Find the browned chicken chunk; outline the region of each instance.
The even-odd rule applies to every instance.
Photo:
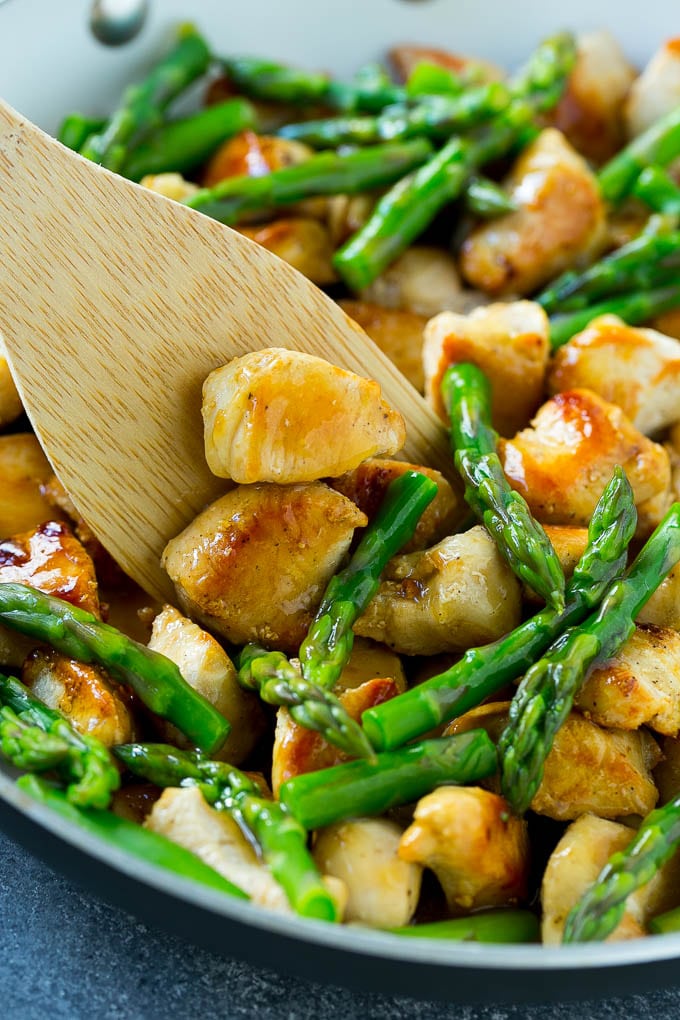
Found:
[[[319,286],[330,284],[338,278],[332,264],[334,249],[328,229],[316,219],[298,216],[279,219],[262,225],[240,227],[238,231],[284,260]]]
[[[428,317],[403,309],[384,308],[377,304],[364,301],[344,299],[338,303],[350,317],[359,324],[377,345],[394,363],[419,392],[423,391],[424,381],[422,359],[423,333]]]
[[[68,525],[54,521],[48,521],[34,530],[8,538],[0,543],[0,582],[22,583],[63,599],[99,617],[100,612],[97,582],[92,561],[85,549],[73,535]]]
[[[625,117],[628,136],[632,138],[643,132],[661,117],[668,113],[680,104],[680,37],[667,39],[651,58],[641,73],[632,84],[625,105]]]
[[[476,300],[476,295],[463,290],[455,260],[451,254],[440,248],[422,245],[413,245],[386,268],[372,283],[362,290],[360,295],[363,301],[377,304],[386,308],[405,310],[428,317],[445,310],[465,311],[470,300]]]
[[[18,433],[0,436],[0,510],[0,539],[34,528],[56,516],[55,512],[43,494],[41,487],[53,474],[52,469],[34,435],[30,433]]]
[[[641,624],[652,624],[662,627],[669,627],[680,631],[680,567],[675,567],[662,582],[638,615],[637,622]]]

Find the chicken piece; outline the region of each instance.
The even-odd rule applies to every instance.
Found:
[[[181,174],[173,172],[166,172],[162,173],[146,175],[141,179],[140,185],[162,196],[178,202],[182,202],[196,194],[200,190],[197,185],[185,179]]]
[[[16,419],[23,412],[22,403],[12,377],[6,357],[6,351],[0,334],[0,427],[7,425]]]
[[[296,483],[337,476],[356,467],[369,456],[396,453],[406,440],[403,417],[382,400],[380,385],[309,354],[276,348],[246,354],[209,374],[203,386],[203,411],[206,458],[212,473],[245,484],[259,482]]]
[[[585,813],[569,826],[555,848],[545,869],[541,891],[543,913],[542,926],[542,940],[545,945],[557,945],[561,943],[566,917],[597,877],[613,854],[622,851],[629,844],[635,833],[634,828]],[[619,924],[605,941],[619,941],[647,935],[646,923],[652,917],[676,904],[680,862],[677,853],[651,880],[627,898],[625,911]]]
[[[378,928],[388,928],[406,926],[412,918],[418,903],[423,868],[417,863],[410,863],[400,857],[399,847],[402,830],[396,823],[383,818],[360,818],[333,824],[317,832],[313,848],[314,859],[321,872],[341,880],[346,888],[348,897],[344,920]]]
[[[289,913],[291,909],[285,894],[268,869],[258,858],[255,850],[231,816],[208,805],[199,790],[194,788],[166,788],[154,805],[145,823],[145,828],[162,835],[197,855],[203,861],[249,895],[254,903],[272,910]],[[344,905],[344,889],[338,879],[329,879],[326,884],[338,905]]]
[[[521,603],[519,582],[500,555],[492,538],[483,527],[477,526],[464,533],[451,536],[429,550],[397,556],[387,566],[378,592],[354,627],[355,633],[382,642],[401,654],[414,655],[430,655],[450,651],[459,651],[494,640],[514,628],[520,621]]]
[[[330,196],[326,199],[326,222],[334,249],[339,247],[366,224],[372,213],[376,203],[375,193],[364,193],[355,195],[347,194],[341,194]]]
[[[264,176],[275,170],[305,162],[313,155],[313,150],[303,143],[271,135],[259,135],[251,130],[246,130],[225,141],[209,161],[202,176],[202,187],[211,188],[227,178],[242,176],[257,177]]]
[[[665,115],[680,104],[680,38],[671,38],[664,43],[651,58],[641,73],[632,84],[627,97],[624,110],[626,128],[628,137],[633,138],[642,133],[661,117]]]
[[[559,559],[565,578],[569,580],[579,560],[585,551],[588,540],[588,529],[584,527],[575,527],[559,525],[545,525],[544,529]],[[533,604],[544,604],[544,600],[537,596],[528,585],[523,584],[523,599]]]
[[[636,428],[646,435],[651,435],[680,420],[680,342],[651,329],[631,327],[614,315],[603,315],[592,320],[586,328],[557,351],[549,372],[549,391],[553,393],[585,387],[621,408]]]
[[[401,44],[389,50],[389,60],[399,78],[405,82],[417,65],[424,62],[437,65],[456,74],[463,74],[481,82],[501,81],[505,76],[505,71],[498,65],[486,60],[454,53],[443,49],[419,45]]]
[[[344,691],[358,688],[374,678],[389,678],[394,682],[397,694],[406,691],[407,683],[403,665],[399,656],[390,649],[367,639],[355,638],[350,657],[341,674],[336,686],[336,691]]]
[[[623,104],[636,72],[627,60],[618,42],[610,32],[601,30],[582,34],[577,39],[577,54],[576,63],[570,75],[565,92],[550,116],[551,124],[561,131],[578,152],[590,161],[600,164],[612,157],[624,143]]]
[[[577,389],[558,394],[541,406],[530,427],[520,432],[512,439],[500,439],[499,455],[510,483],[527,501],[533,513],[543,523],[587,526],[604,487],[611,478],[616,465],[623,467],[632,486],[639,515],[639,534],[647,534],[657,525],[668,505],[670,490],[670,461],[665,449],[642,435],[632,424],[620,408],[587,389]]]
[[[32,529],[55,516],[54,511],[41,492],[41,487],[54,473],[35,436],[31,433],[17,433],[0,436],[0,478],[2,482],[0,489],[0,540],[9,536]]]
[[[631,730],[645,725],[662,734],[677,735],[680,728],[680,633],[673,629],[648,625],[638,626],[616,655],[590,673],[575,700],[575,705],[591,720],[601,726]]]
[[[541,132],[537,139],[522,151],[504,185],[518,207],[515,211],[476,227],[463,243],[460,264],[462,274],[469,283],[492,295],[530,293],[556,275],[581,260],[587,260],[597,253],[604,240],[605,230],[604,210],[596,178],[583,159],[556,129],[548,128]]]
[[[228,719],[232,727],[225,743],[213,758],[239,765],[254,748],[266,728],[266,717],[257,696],[243,689],[238,683],[235,669],[229,657],[220,644],[209,634],[169,605],[165,605],[154,621],[149,648],[164,655],[177,664],[184,679],[200,693]],[[180,732],[170,724],[159,722],[164,738],[177,746],[187,748],[192,746]]]
[[[531,803],[531,810],[559,821],[569,821],[586,812],[591,812],[601,817],[617,818],[633,815],[645,816],[654,806],[658,796],[651,772],[660,759],[659,746],[646,730],[628,731],[603,729],[573,711],[556,734],[553,746],[546,760],[542,782]],[[447,736],[483,727],[493,741],[497,742],[507,723],[509,702],[490,702],[472,710],[451,722],[445,731]],[[493,779],[490,784],[496,789],[499,780]]]
[[[136,726],[124,690],[114,683],[102,667],[72,660],[52,650],[37,649],[30,654],[23,665],[22,680],[35,696],[49,707],[62,713],[79,732],[96,738],[107,747],[136,740]]]
[[[461,311],[470,300],[469,293],[464,293],[454,257],[443,249],[427,246],[414,245],[410,247],[367,287],[360,292],[361,301],[379,305],[386,308],[406,310],[422,316],[429,317],[445,310]]]
[[[662,736],[660,740],[661,760],[655,768],[653,774],[655,783],[659,792],[659,804],[664,804],[675,798],[680,790],[680,736]]]
[[[418,801],[412,823],[402,837],[398,853],[403,860],[420,864],[433,870],[443,888],[450,912],[455,914],[486,907],[511,905],[526,900],[529,863],[529,841],[526,821],[513,815],[503,797],[478,787],[442,786]]]
[[[390,483],[408,471],[415,470],[435,481],[438,487],[437,495],[425,510],[418,523],[412,538],[400,551],[408,552],[425,549],[459,529],[470,513],[460,489],[454,490],[448,480],[437,470],[400,461],[372,458],[365,461],[352,471],[328,481],[331,486],[353,501],[370,520],[376,515]]]
[[[661,627],[669,627],[680,631],[680,567],[675,567],[661,583],[636,618],[637,624],[651,624]]]
[[[444,312],[431,319],[426,326],[423,353],[426,399],[443,420],[448,421],[440,390],[442,377],[450,364],[471,361],[484,371],[490,381],[492,392],[492,421],[499,434],[510,436],[527,424],[542,400],[550,349],[548,317],[540,305],[525,300],[509,303],[497,303],[475,309],[467,316]]]
[[[273,748],[272,769],[272,790],[277,797],[281,786],[286,780],[302,774],[333,766],[348,760],[346,754],[327,742],[320,733],[307,729],[294,721],[286,708],[280,708],[277,713],[277,722]],[[356,721],[360,721],[363,712],[384,702],[402,692],[399,683],[390,677],[375,677],[363,683],[359,687],[336,691],[346,712]]]
[[[343,299],[338,302],[340,306],[368,335],[393,362],[419,392],[423,392],[424,380],[422,360],[423,334],[427,320],[426,316],[402,309],[390,309],[365,301]]]
[[[92,561],[84,547],[73,535],[68,525],[55,521],[48,521],[33,530],[6,539],[0,543],[0,583],[22,583],[62,599],[99,617],[100,609],[96,577]]]
[[[332,263],[334,249],[328,229],[316,219],[300,217],[291,217],[264,224],[239,227],[239,232],[259,244],[291,265],[317,285],[322,286],[336,281],[337,276]]]
[[[180,535],[168,542],[161,562],[174,583],[182,606],[189,616],[237,646],[253,640],[295,654],[304,637],[327,584],[339,566],[350,545],[355,528],[366,525],[366,518],[350,500],[319,482],[302,485],[280,486],[264,484],[238,487],[211,504]]]

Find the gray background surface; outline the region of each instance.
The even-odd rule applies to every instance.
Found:
[[[256,1017],[265,1020],[443,1020],[615,1020],[676,1020],[680,1015],[680,965],[677,990],[661,990],[651,995],[560,1005],[530,1006],[458,1006],[386,996],[354,994],[338,988],[309,984],[221,958],[138,922],[128,914],[104,904],[75,887],[0,833],[0,1016],[9,1020],[180,1020],[225,1020]]]

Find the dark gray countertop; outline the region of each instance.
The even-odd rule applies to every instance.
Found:
[[[450,1006],[401,998],[361,994],[306,983],[221,958],[143,924],[82,892],[0,833],[0,926],[3,962],[0,966],[0,1016],[13,1020],[191,1020],[227,1020],[256,1017],[265,1020],[389,1020],[438,1020],[450,1017],[459,1020],[621,1020],[676,1020],[680,1014],[680,989],[593,1003],[537,1006]]]

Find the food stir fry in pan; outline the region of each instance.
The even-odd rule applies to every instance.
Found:
[[[268,909],[410,935],[544,944],[639,937],[680,927],[680,44],[664,41],[644,68],[634,68],[610,33],[555,34],[509,72],[479,57],[405,44],[349,81],[267,60],[216,53],[196,29],[184,26],[163,58],[109,110],[69,114],[59,131],[62,142],[98,163],[235,228],[328,290],[425,397],[451,433],[450,473],[399,459],[406,435],[400,411],[384,402],[378,383],[262,338],[262,349],[218,368],[204,381],[202,413],[207,463],[225,492],[168,542],[162,561],[177,593],[174,605],[155,605],[112,561],[62,489],[29,427],[5,360],[0,358],[0,748],[25,792],[135,856]],[[203,99],[193,112],[178,114],[173,102],[200,81]]]

